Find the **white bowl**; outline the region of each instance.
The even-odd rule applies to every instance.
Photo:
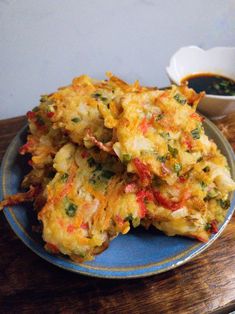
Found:
[[[196,46],[181,47],[170,59],[170,63],[166,70],[170,80],[173,84],[180,85],[182,79],[191,74],[204,73],[212,73],[221,75],[235,80],[235,47],[216,47],[208,50],[204,50]],[[198,109],[207,116],[213,118],[220,117],[235,111],[235,96],[220,96],[207,94],[199,103]]]

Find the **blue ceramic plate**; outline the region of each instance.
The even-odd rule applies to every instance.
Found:
[[[73,262],[64,256],[53,256],[44,250],[43,243],[39,235],[34,233],[31,228],[32,224],[35,224],[35,216],[31,206],[22,205],[3,210],[10,225],[18,237],[34,252],[49,262],[62,268],[78,273],[97,277],[110,278],[131,278],[148,276],[166,271],[181,265],[194,257],[211,245],[214,240],[219,236],[232,216],[235,204],[234,193],[231,197],[231,206],[227,213],[226,219],[219,229],[218,233],[212,236],[208,243],[199,243],[198,241],[181,237],[168,237],[161,233],[154,230],[149,232],[140,228],[133,231],[126,235],[120,235],[112,241],[109,248],[101,254],[96,257],[94,261],[81,264]],[[6,153],[2,163],[1,174],[1,188],[3,197],[8,194],[13,194],[19,191],[20,184],[25,173],[29,170],[26,164],[24,157],[18,155],[18,149],[25,141],[27,128],[24,128],[15,138],[10,145]],[[208,136],[215,141],[221,151],[227,158],[234,179],[235,176],[234,155],[230,146],[227,141],[216,127],[211,122],[206,119],[204,125]]]

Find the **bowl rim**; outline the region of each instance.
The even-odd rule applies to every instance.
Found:
[[[175,79],[172,77],[171,73],[171,69],[174,63],[174,59],[177,54],[178,54],[183,50],[197,50],[202,52],[205,53],[209,51],[224,50],[230,51],[234,51],[234,56],[235,54],[235,47],[231,46],[218,46],[207,49],[204,49],[195,45],[191,45],[187,46],[184,46],[178,49],[170,58],[168,66],[166,66],[166,71],[168,78],[174,83],[172,84],[181,85],[181,83],[177,83]],[[205,96],[204,97],[212,99],[227,100],[235,100],[235,96],[217,95],[209,94],[205,94]],[[199,72],[194,72],[191,74],[198,74],[202,73],[201,71]],[[183,78],[179,79],[182,80],[182,79]]]

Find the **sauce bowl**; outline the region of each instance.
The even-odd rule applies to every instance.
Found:
[[[186,47],[182,47],[171,57],[169,65],[166,69],[167,74],[172,84],[180,85],[183,79],[187,76],[202,73],[208,73],[217,74],[235,80],[235,47],[216,47],[208,50],[204,50],[196,46],[190,46]],[[235,96],[226,96],[206,94],[200,102],[198,106],[199,111],[211,118],[217,118],[232,112],[235,112]]]

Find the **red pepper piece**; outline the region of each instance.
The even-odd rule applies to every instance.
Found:
[[[162,195],[161,194],[160,192],[155,190],[154,193],[155,198],[158,203],[164,207],[173,211],[177,210],[182,207],[182,201],[178,202],[174,202],[174,201],[168,199]]]
[[[196,120],[200,122],[203,121],[203,117],[202,117],[198,114],[195,112],[193,113],[189,116]]]
[[[46,243],[45,248],[46,246],[46,249],[52,253],[57,254],[55,253],[59,253],[59,250],[57,246],[51,243]]]
[[[32,111],[28,111],[26,115],[29,120],[32,120],[34,117],[35,119],[36,113]]]
[[[143,164],[139,159],[140,158],[134,158],[133,161],[138,174],[141,180],[143,185],[146,186],[150,184],[151,180],[151,173],[147,165]]]
[[[19,152],[19,153],[23,155],[24,154],[28,152],[29,150],[30,143],[28,141],[27,143],[20,147]]]
[[[211,232],[213,233],[217,233],[218,231],[218,224],[216,220],[212,220],[210,224],[211,224]]]
[[[88,157],[89,155],[90,154],[86,151],[82,151],[81,156],[83,159]]]
[[[54,112],[48,112],[47,115],[48,118],[52,118],[54,116]]]
[[[120,217],[122,216],[116,215],[115,218],[116,221],[119,226],[122,227],[124,223],[124,220]]]
[[[183,176],[179,176],[179,181],[182,183],[186,182],[187,178]]]
[[[80,226],[82,229],[87,230],[89,226],[88,227],[88,223],[82,223]]]
[[[142,193],[142,191],[139,191],[136,195],[136,199],[139,205],[140,209],[140,218],[144,218],[147,212],[147,211],[144,201],[144,197]]]
[[[31,160],[29,160],[28,163],[29,166],[33,166],[33,161]]]
[[[154,196],[152,192],[153,191],[146,190],[148,191],[142,190],[141,190],[137,192],[136,197],[138,203],[140,208],[140,218],[144,218],[146,216],[147,210],[145,203],[145,200],[150,201],[154,201]]]
[[[201,242],[206,243],[207,241],[207,240],[199,236],[194,236],[194,238]]]
[[[148,122],[146,118],[147,117],[144,117],[140,125],[140,128],[144,135],[147,131],[148,129]]]
[[[75,229],[76,229],[74,225],[70,224],[67,226],[67,232],[69,233],[73,233]]]

